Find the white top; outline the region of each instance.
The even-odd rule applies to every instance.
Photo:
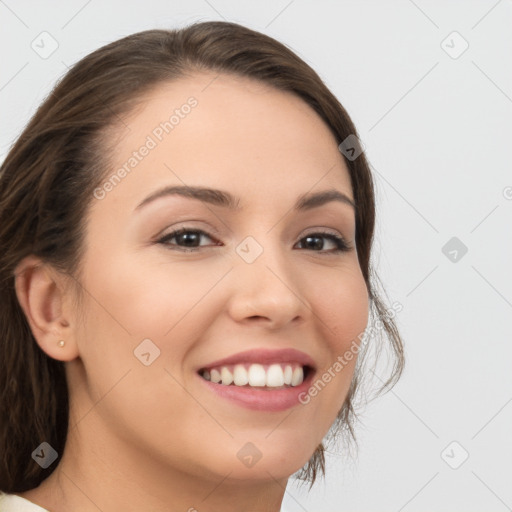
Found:
[[[7,494],[0,492],[0,512],[49,512],[48,510],[41,507],[26,499],[21,497],[14,494]]]

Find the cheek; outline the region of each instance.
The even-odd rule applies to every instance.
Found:
[[[338,278],[331,276],[322,293],[317,293],[314,309],[322,321],[324,337],[328,341],[330,348],[338,353],[345,350],[355,338],[357,341],[366,328],[369,316],[369,302],[366,284],[359,267],[352,269],[348,269],[340,273]]]
[[[161,352],[154,364],[181,374],[181,364],[197,340],[201,339],[217,315],[216,303],[217,291],[216,286],[231,267],[228,263],[214,266],[195,261],[169,263],[161,258],[149,262],[119,253],[103,260],[101,265],[94,268],[90,266],[84,284],[94,298],[90,302],[90,312],[87,322],[89,331],[85,337],[84,360],[102,368],[102,361],[110,361],[105,369],[109,375],[112,367],[137,367],[141,365],[134,355],[134,351],[144,339],[150,339]],[[94,346],[90,346],[88,339],[96,340]]]
[[[168,263],[163,259],[151,262],[125,254],[111,255],[101,263],[95,270],[91,265],[89,274],[86,279],[86,286],[94,292],[91,293],[104,310],[107,323],[116,322],[125,334],[129,333],[135,337],[155,335],[157,337],[163,337],[172,327],[197,306],[223,274],[222,269],[212,269],[194,262]],[[94,256],[97,261],[101,258]]]
[[[83,284],[88,292],[84,330],[80,334],[80,352],[89,377],[87,387],[93,403],[101,401],[103,407],[95,409],[120,431],[148,439],[154,436],[154,425],[165,425],[167,430],[178,431],[185,428],[193,432],[193,424],[185,425],[188,420],[187,410],[202,415],[201,410],[179,383],[184,381],[182,364],[194,343],[213,321],[202,313],[208,305],[205,297],[226,271],[202,271],[198,266],[194,269],[165,264],[147,265],[119,254],[95,266],[89,265]],[[147,366],[134,353],[146,338],[155,345],[145,343],[144,353],[149,351],[151,363]],[[183,415],[169,414],[174,410],[181,410]],[[133,410],[140,413],[133,416]]]
[[[322,418],[326,428],[331,425],[342,406],[347,394],[353,377],[359,350],[360,341],[367,326],[369,315],[369,302],[366,284],[358,266],[356,270],[341,272],[338,280],[332,278],[325,292],[316,294],[315,303],[312,308],[318,316],[318,325],[323,334],[327,351],[326,356],[317,372],[308,393],[304,400],[312,406],[310,411],[315,418]]]

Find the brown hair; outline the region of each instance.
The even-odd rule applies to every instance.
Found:
[[[318,113],[340,143],[357,132],[347,112],[310,67],[281,42],[237,24],[226,22],[202,22],[177,30],[150,30],[137,33],[108,44],[83,58],[70,69],[44,101],[10,150],[0,169],[0,452],[0,492],[21,492],[37,487],[58,465],[43,469],[31,459],[31,452],[45,440],[61,455],[65,446],[68,427],[68,393],[64,363],[48,357],[38,346],[16,296],[14,284],[16,265],[31,253],[79,283],[81,258],[85,241],[86,220],[94,189],[100,185],[112,164],[105,157],[110,130],[121,122],[153,86],[201,71],[223,72],[252,78],[299,96]],[[372,314],[381,320],[393,357],[391,375],[380,390],[395,384],[401,374],[404,362],[402,342],[393,318],[389,316],[376,288],[377,278],[369,265],[375,219],[374,187],[370,170],[364,153],[355,159],[344,158],[349,170],[356,207],[356,243],[359,261],[369,294]],[[353,399],[360,382],[360,372],[356,371],[348,395],[333,427],[344,430],[355,440],[353,425],[355,414]],[[324,448],[321,444],[298,476],[304,481],[314,482],[318,471],[325,472]],[[358,359],[358,366],[367,351],[362,349]]]

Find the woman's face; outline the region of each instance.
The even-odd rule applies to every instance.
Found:
[[[303,466],[323,439],[344,402],[357,358],[338,363],[368,324],[368,294],[355,251],[355,212],[348,200],[317,200],[297,209],[297,203],[314,194],[333,190],[353,201],[350,177],[334,138],[319,116],[299,98],[247,79],[224,75],[203,74],[160,86],[148,95],[146,103],[119,126],[114,136],[118,142],[111,158],[116,178],[96,190],[87,222],[87,241],[81,284],[86,291],[83,324],[77,322],[75,334],[80,357],[67,366],[75,420],[83,433],[94,430],[98,456],[115,446],[120,461],[129,450],[132,458],[152,458],[170,469],[210,478],[230,474],[231,478],[250,479],[286,478]],[[175,193],[147,199],[169,186],[216,189],[233,198],[232,205],[218,194],[203,192],[200,199]],[[336,251],[340,246],[335,237],[342,237],[349,249]],[[315,394],[307,390],[320,380]],[[173,236],[175,229],[187,232]],[[306,380],[300,385],[302,371]]]

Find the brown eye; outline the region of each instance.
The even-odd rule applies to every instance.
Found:
[[[309,234],[305,237],[303,237],[299,243],[306,241],[303,248],[317,252],[325,252],[332,253],[345,252],[350,250],[350,246],[347,244],[343,238],[337,235],[330,233],[324,233],[321,232],[317,233],[313,233]],[[329,240],[335,245],[335,249],[326,250],[324,249],[325,243],[325,239]]]
[[[212,238],[207,233],[201,230],[184,228],[182,228],[166,235],[157,241],[158,243],[172,248],[177,247],[177,250],[192,251],[196,250],[203,246],[199,245],[203,236],[212,240]],[[169,243],[172,239],[176,239],[175,243]]]

